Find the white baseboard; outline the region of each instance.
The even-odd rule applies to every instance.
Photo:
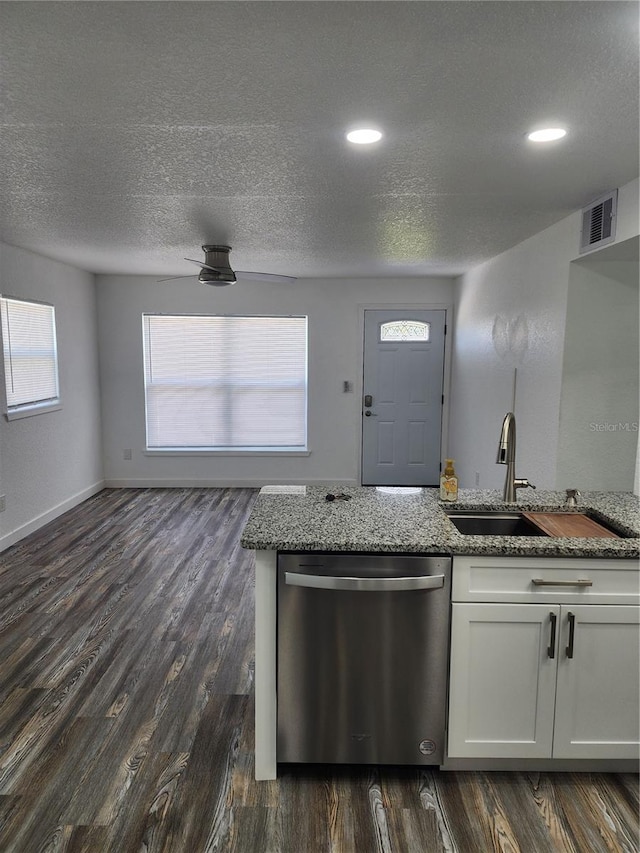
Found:
[[[0,537],[0,553],[8,548],[69,510],[101,491],[105,488],[105,481],[101,480],[97,482],[19,527]]]
[[[104,488],[259,488],[269,485],[279,485],[352,486],[359,485],[355,479],[337,479],[327,480],[323,479],[291,478],[284,480],[273,478],[236,479],[232,480],[228,478],[218,480],[213,478],[201,479],[154,479],[114,478],[105,480]]]

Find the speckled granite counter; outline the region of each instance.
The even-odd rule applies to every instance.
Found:
[[[351,551],[494,555],[637,558],[640,554],[640,515],[638,498],[630,493],[596,492],[584,493],[577,511],[590,510],[603,520],[615,525],[632,538],[609,539],[506,536],[473,536],[460,534],[445,514],[436,489],[422,489],[415,493],[398,490],[381,490],[374,487],[346,487],[338,486],[301,486],[296,493],[261,491],[241,539],[243,548],[258,550]],[[446,505],[448,509],[514,509],[514,505],[505,505],[498,490],[460,490],[458,503]],[[539,511],[564,509],[564,492],[527,490],[525,495],[518,494],[517,509]],[[350,495],[351,500],[328,502],[324,499],[328,492],[340,492]]]

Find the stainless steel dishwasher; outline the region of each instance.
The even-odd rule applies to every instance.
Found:
[[[277,725],[277,761],[284,762],[407,764],[442,764],[444,754],[450,608],[451,558],[440,556],[364,555],[308,552],[278,555]]]

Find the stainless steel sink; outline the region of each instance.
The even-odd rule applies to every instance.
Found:
[[[460,533],[469,535],[506,536],[545,536],[547,535],[518,512],[480,511],[444,511]]]

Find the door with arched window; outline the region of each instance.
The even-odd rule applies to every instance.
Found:
[[[445,326],[446,312],[442,310],[394,310],[365,310],[362,429],[362,485],[437,486],[439,478],[442,425]]]

